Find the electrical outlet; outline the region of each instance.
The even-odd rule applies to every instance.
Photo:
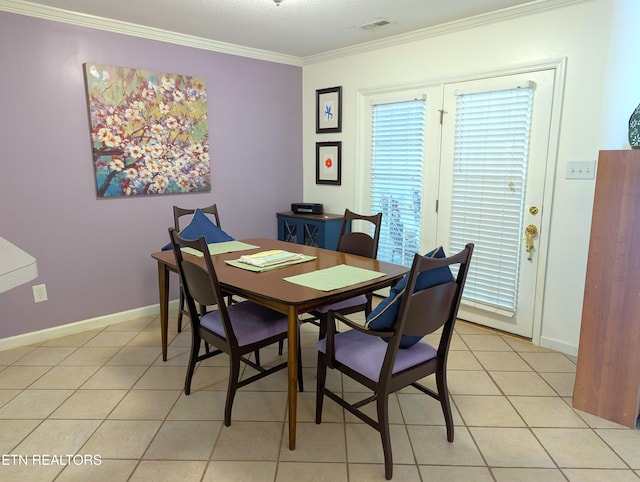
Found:
[[[33,294],[34,298],[34,302],[37,303],[43,302],[48,300],[46,286],[45,284],[39,284],[41,285],[36,285],[32,286]]]
[[[595,173],[595,161],[570,161],[566,163],[566,179],[594,179]]]

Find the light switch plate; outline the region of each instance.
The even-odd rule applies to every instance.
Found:
[[[587,180],[594,179],[595,173],[596,161],[568,161],[566,164],[566,172],[565,179],[583,179]]]

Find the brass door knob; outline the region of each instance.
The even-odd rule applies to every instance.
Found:
[[[528,260],[531,260],[532,258],[531,252],[534,246],[533,241],[537,235],[538,231],[536,226],[531,224],[525,228],[525,239],[526,241],[525,246],[526,252],[530,254],[528,254]]]

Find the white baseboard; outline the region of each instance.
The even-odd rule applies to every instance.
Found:
[[[75,334],[82,332],[96,329],[122,322],[142,317],[159,315],[159,304],[148,306],[125,311],[102,316],[80,321],[14,336],[2,339],[0,339],[0,351],[26,346],[47,341],[52,339]],[[169,302],[169,310],[177,308],[178,300],[174,300]]]
[[[542,337],[540,339],[540,347],[548,348],[568,355],[574,356],[578,355],[578,345],[571,345],[551,339]]]

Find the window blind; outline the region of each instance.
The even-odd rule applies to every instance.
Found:
[[[419,249],[424,149],[426,103],[424,99],[414,99],[388,103],[373,103],[372,108],[372,126],[370,208],[372,213],[383,212],[378,254],[378,259],[410,266],[414,255]]]
[[[508,313],[516,313],[522,241],[522,220],[527,168],[533,90],[530,86],[486,92],[459,94],[456,101],[456,116],[450,240],[451,252],[460,251],[469,240],[475,243],[474,255],[465,286],[464,298],[504,310]]]

